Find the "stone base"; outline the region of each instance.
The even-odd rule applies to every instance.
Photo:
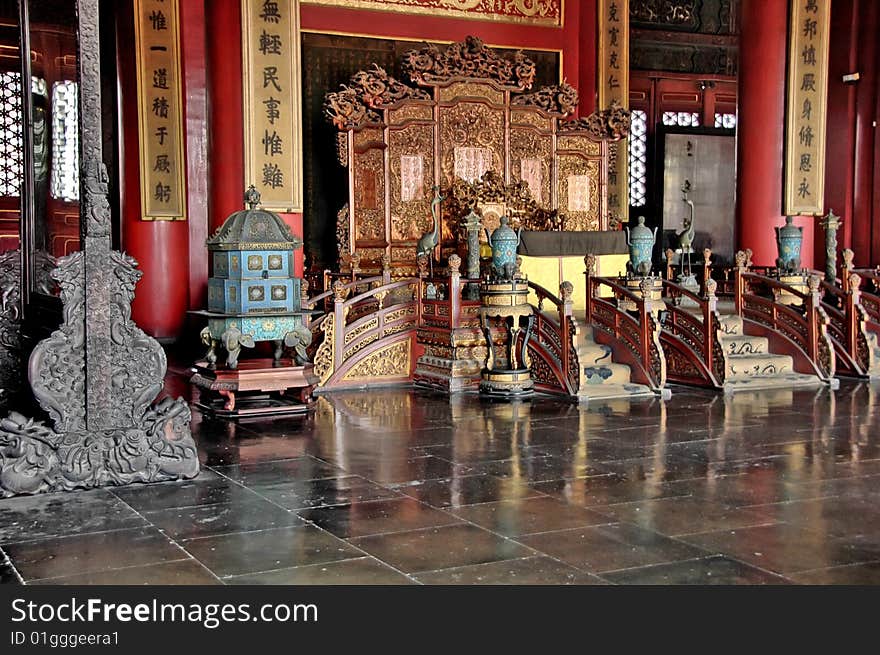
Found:
[[[808,293],[809,290],[805,275],[795,274],[793,275],[780,275],[778,279],[783,283],[802,293]],[[774,288],[773,291],[775,303],[791,306],[802,306],[803,302],[801,298],[781,289]]]

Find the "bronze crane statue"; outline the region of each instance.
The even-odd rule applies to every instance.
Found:
[[[430,274],[433,278],[433,251],[439,242],[439,231],[440,227],[439,214],[439,207],[445,196],[440,196],[440,186],[433,185],[434,198],[431,204],[431,210],[433,222],[433,230],[422,235],[417,244],[417,258],[423,256],[427,257],[430,267]]]
[[[690,256],[693,251],[693,242],[695,234],[694,216],[695,214],[694,203],[688,196],[691,189],[691,185],[690,181],[686,179],[684,185],[682,186],[683,200],[690,207],[690,217],[685,219],[685,229],[678,234],[679,247],[683,257],[682,269],[682,273],[691,276],[691,258]],[[685,266],[684,259],[685,254],[687,257]]]

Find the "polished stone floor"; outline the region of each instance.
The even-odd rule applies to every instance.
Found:
[[[678,387],[670,400],[612,401],[581,407],[545,398],[522,404],[484,403],[472,395],[454,399],[411,390],[377,389],[320,399],[313,418],[258,420],[236,424],[195,415],[193,425],[205,467],[195,481],[1,500],[0,509],[0,583],[319,584],[880,584],[880,386],[844,382],[838,391],[806,390],[723,395]],[[183,379],[172,378],[173,392],[187,393]]]

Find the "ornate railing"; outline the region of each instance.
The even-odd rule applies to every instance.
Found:
[[[667,373],[665,355],[660,339],[661,328],[658,320],[649,309],[643,298],[631,292],[614,279],[594,276],[595,262],[589,254],[586,259],[586,322],[595,328],[594,336],[598,342],[608,345],[615,343],[622,345],[614,354],[624,363],[630,366],[634,382],[641,383],[658,392],[665,386]],[[630,305],[636,308],[631,314],[619,307],[622,300],[629,301]],[[647,282],[643,281],[641,290],[643,297],[651,293]]]
[[[401,381],[410,377],[414,360],[411,342],[418,324],[420,281],[415,278],[407,278],[379,285],[349,297],[351,290],[357,286],[368,282],[370,278],[347,283],[337,280],[332,284],[333,310],[314,322],[313,331],[320,330],[323,335],[314,357],[315,372],[320,378],[319,386],[353,386],[370,380]],[[371,307],[370,311],[352,317],[354,309]],[[311,305],[322,300],[322,294],[308,301]],[[399,343],[398,348],[388,348]]]
[[[707,298],[702,297],[668,280],[663,281],[664,297],[670,298],[661,322],[661,339],[667,363],[667,379],[673,382],[718,388],[722,387],[725,377],[725,360],[719,336],[720,318],[717,311],[716,281],[710,277],[705,280]],[[682,300],[696,309],[693,313],[682,308]]]
[[[803,292],[774,278],[751,272],[744,265],[738,265],[734,271],[734,298],[736,313],[743,318],[753,322],[784,338],[790,345],[786,353],[793,356],[796,369],[800,367],[802,371],[816,374],[822,381],[828,381],[835,376],[836,362],[833,344],[828,334],[829,315],[821,305],[819,276],[813,275],[808,277],[808,292]],[[799,305],[800,310],[776,301],[772,296],[777,293],[786,294]],[[744,264],[745,258],[738,257],[738,264]]]
[[[868,313],[862,305],[862,293],[859,289],[861,282],[859,274],[843,272],[847,282],[841,286],[822,280],[820,284],[821,294],[821,306],[828,317],[828,334],[832,341],[837,359],[837,372],[862,378],[869,375],[874,363],[874,355],[869,343],[873,340],[868,333],[868,326],[871,322]],[[839,279],[834,282],[843,282]]]
[[[860,303],[868,315],[866,326],[869,331],[880,333],[880,267],[874,268],[858,268],[854,266],[854,254],[852,250],[846,248],[843,252],[842,278],[839,280],[841,288],[845,291],[857,288],[860,292]],[[851,280],[852,273],[858,275],[858,280]]]
[[[531,370],[536,386],[539,390],[564,393],[575,397],[581,387],[583,372],[579,362],[576,345],[577,323],[573,315],[573,285],[566,281],[560,285],[560,296],[529,280],[528,285],[538,300],[534,306],[535,320],[532,336],[528,345],[531,357]],[[544,305],[548,302],[553,305],[554,312],[547,312]]]

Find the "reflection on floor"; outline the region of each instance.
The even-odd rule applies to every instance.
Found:
[[[261,420],[236,425],[195,415],[193,426],[205,466],[197,481],[0,500],[0,582],[55,583],[400,584],[418,583],[673,584],[880,583],[880,387],[843,382],[840,391],[802,390],[725,395],[679,388],[670,400],[611,401],[579,406],[544,398],[517,405],[483,403],[473,395],[454,399],[412,391],[382,389],[321,399],[314,418]],[[183,379],[173,379],[178,392],[187,392]]]

